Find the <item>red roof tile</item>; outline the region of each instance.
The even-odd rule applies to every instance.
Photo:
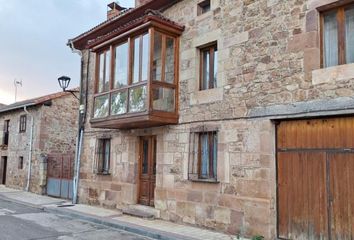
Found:
[[[89,42],[106,35],[123,26],[131,22],[144,16],[147,10],[160,10],[168,7],[181,0],[151,0],[145,4],[135,8],[124,10],[117,16],[107,20],[103,22],[86,32],[68,41],[68,45],[72,45],[70,44],[73,43],[74,47],[81,50],[86,48],[88,43]]]

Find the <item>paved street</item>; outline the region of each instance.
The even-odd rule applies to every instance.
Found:
[[[147,240],[148,238],[141,237],[133,234],[109,228],[99,225],[78,220],[63,216],[45,212],[39,209],[29,207],[0,199],[0,240],[83,240],[112,240],[120,239],[125,240]]]

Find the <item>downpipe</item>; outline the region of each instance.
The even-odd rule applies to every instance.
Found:
[[[83,65],[84,63],[82,51],[75,49],[74,45],[72,41],[69,41],[69,45],[72,50],[73,53],[76,53],[80,55],[81,59],[81,63],[80,96],[80,103],[78,121],[78,134],[76,143],[75,166],[73,181],[72,203],[77,205],[78,199],[78,191],[80,176],[80,172],[81,158],[82,148],[84,129],[84,120],[86,117],[86,105],[87,103],[82,104],[83,82]],[[90,54],[89,52],[88,58],[88,62],[87,64],[89,65],[90,58]],[[87,97],[87,93],[86,91],[85,97]],[[88,74],[86,77],[88,78]]]
[[[34,123],[34,119],[33,115],[30,114],[27,110],[27,106],[24,106],[24,110],[26,113],[26,114],[30,116],[31,120],[30,138],[29,145],[29,152],[28,157],[29,161],[27,177],[27,182],[26,186],[25,191],[29,192],[30,180],[31,177],[32,163],[33,141],[33,135]]]

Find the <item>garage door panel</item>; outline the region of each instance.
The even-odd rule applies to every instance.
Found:
[[[320,203],[327,200],[322,196],[322,191],[326,191],[325,182],[325,155],[322,153],[307,153],[283,152],[278,154],[278,225],[279,237],[286,239],[315,239],[319,238],[323,239],[327,239],[327,215],[326,202]]]
[[[278,127],[278,148],[283,149],[319,149],[350,148],[354,148],[354,141],[352,136],[354,135],[354,118],[329,118],[327,119],[321,119],[294,121],[285,121],[280,123]]]
[[[353,201],[354,203],[353,195],[354,189],[353,174],[351,170],[354,165],[354,154],[340,154],[329,154],[330,166],[330,192],[331,205],[330,203],[332,217],[331,215],[332,222],[331,220],[330,232],[332,236],[332,239],[352,239],[354,236],[352,232],[353,228],[354,218],[353,220],[354,215],[352,215],[352,209],[354,206]]]

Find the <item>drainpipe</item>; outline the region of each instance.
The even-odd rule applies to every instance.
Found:
[[[69,45],[73,53],[77,53],[81,58],[80,89],[80,103],[78,121],[78,134],[76,143],[75,164],[75,168],[73,180],[73,186],[72,203],[76,205],[78,198],[78,190],[80,175],[80,169],[81,157],[82,147],[84,128],[84,119],[86,115],[86,109],[87,103],[82,104],[83,84],[83,62],[84,64],[82,52],[79,50],[75,49],[73,42],[70,39],[69,44]],[[90,54],[88,57],[88,65],[89,63]],[[87,99],[87,89],[85,95]]]
[[[33,138],[34,120],[33,114],[32,116],[27,110],[27,106],[24,106],[24,110],[28,116],[29,115],[31,118],[31,123],[30,136],[29,147],[30,147],[28,156],[29,162],[27,178],[27,182],[25,190],[28,192],[29,191],[30,181],[31,174],[32,162],[32,152]]]

